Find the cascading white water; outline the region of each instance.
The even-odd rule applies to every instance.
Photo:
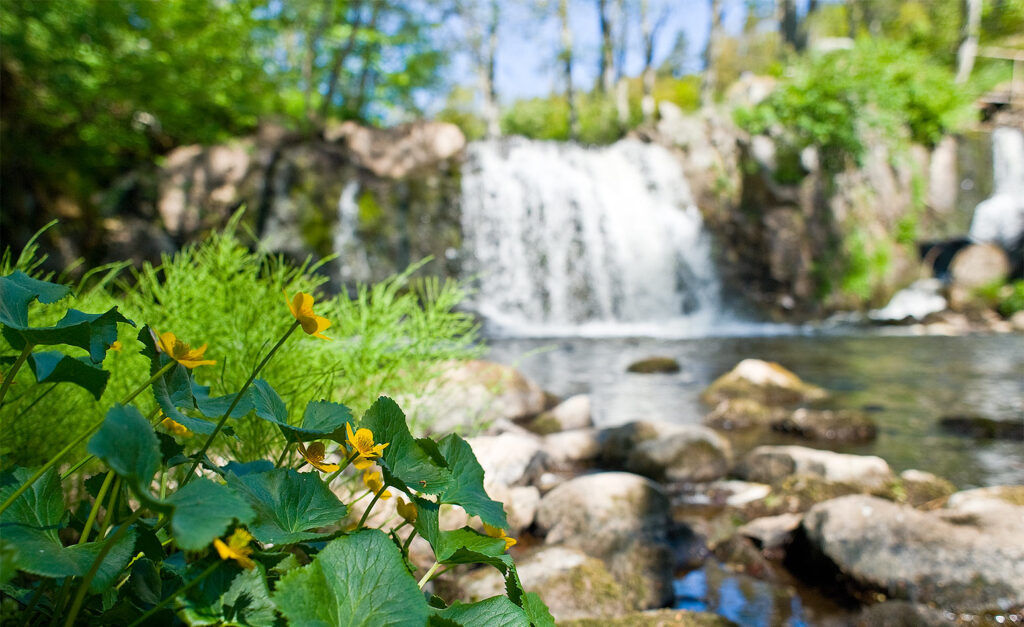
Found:
[[[1008,127],[999,127],[992,132],[993,158],[993,192],[991,196],[977,205],[971,224],[969,234],[975,241],[996,243],[1008,250],[1020,245],[1024,235],[1024,131]]]
[[[343,188],[339,197],[338,206],[338,221],[334,236],[333,249],[340,259],[338,280],[343,283],[366,279],[369,274],[369,264],[367,259],[365,247],[359,239],[357,233],[359,214],[357,195],[359,191],[359,182],[350,180]]]
[[[665,148],[626,139],[603,149],[511,138],[470,144],[462,181],[462,210],[464,274],[477,277],[478,283],[473,305],[491,324],[509,333],[567,333],[658,329],[675,334],[704,334],[719,311],[719,283],[711,259],[710,243],[677,159]]]

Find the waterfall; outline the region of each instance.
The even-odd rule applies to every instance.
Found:
[[[337,208],[338,220],[334,236],[333,249],[338,255],[339,261],[338,279],[340,283],[350,283],[359,280],[365,281],[369,275],[369,263],[367,258],[365,245],[360,241],[357,231],[359,216],[359,209],[357,196],[360,189],[358,181],[350,181],[343,188],[340,194]]]
[[[499,141],[475,142],[469,146],[462,181],[463,274],[475,277],[477,290],[472,305],[496,329],[518,334],[596,332],[652,332],[700,335],[707,331],[719,311],[719,284],[711,259],[710,243],[678,161],[666,148],[627,139],[602,149],[508,137]]]
[[[971,224],[969,234],[974,241],[996,243],[1011,252],[1022,245],[1024,238],[1024,131],[1008,127],[999,127],[992,132],[994,185],[992,196],[977,205]]]

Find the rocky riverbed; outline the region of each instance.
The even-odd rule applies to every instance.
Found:
[[[539,592],[561,625],[707,625],[752,624],[836,625],[1021,624],[1024,612],[1024,485],[1008,485],[958,491],[950,481],[922,470],[894,471],[885,458],[824,450],[833,445],[870,441],[879,431],[871,414],[859,408],[823,407],[836,392],[806,382],[777,363],[747,359],[702,390],[706,424],[682,424],[654,418],[594,427],[595,399],[587,394],[557,399],[518,371],[484,361],[462,366],[447,388],[446,412],[453,424],[486,418],[491,428],[470,441],[485,470],[485,484],[492,496],[504,502],[517,544],[513,550],[525,588]],[[694,582],[706,587],[717,581],[760,593],[788,611],[770,610],[749,622],[730,603],[724,587],[717,606],[694,604]],[[436,581],[436,594],[478,600],[499,593],[503,584],[498,571],[453,569]],[[447,511],[443,523],[454,528],[478,523],[459,511]],[[782,435],[794,443],[750,445]],[[439,408],[423,402],[419,411],[434,413]],[[387,508],[373,513],[387,521]]]

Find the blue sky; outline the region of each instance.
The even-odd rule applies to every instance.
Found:
[[[497,91],[502,102],[507,103],[517,99],[544,96],[562,89],[560,71],[556,63],[559,46],[559,27],[556,14],[557,0],[505,0],[502,6],[496,74]],[[708,38],[710,22],[710,0],[649,0],[651,16],[665,15],[665,21],[657,36],[654,57],[656,67],[669,54],[679,32],[684,32],[688,42],[688,61],[690,71],[698,71],[702,65],[701,56]],[[574,70],[574,85],[588,90],[595,84],[599,69],[600,39],[597,0],[570,0],[570,19],[572,26],[576,59]],[[629,50],[626,61],[626,74],[633,77],[641,72],[643,61],[639,18],[634,14],[627,34]],[[723,0],[724,19],[727,32],[737,35],[742,29],[746,13],[746,0]],[[476,81],[467,57],[458,54],[453,59],[449,77],[453,83],[476,87]],[[798,6],[802,11],[806,6],[807,0],[798,0]],[[625,0],[634,7],[639,6],[639,0]],[[607,0],[611,7],[616,0]]]

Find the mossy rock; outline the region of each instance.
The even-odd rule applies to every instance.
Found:
[[[591,618],[560,622],[561,627],[737,627],[736,623],[716,614],[675,609],[663,609],[650,611],[634,613],[615,618]]]
[[[661,356],[656,356],[639,360],[633,363],[627,368],[627,372],[633,373],[648,374],[663,373],[668,374],[680,372],[681,368],[679,362],[673,358]]]
[[[828,393],[820,387],[804,382],[798,376],[777,363],[753,359],[745,359],[730,371],[717,379],[701,393],[701,401],[714,407],[724,400],[741,398],[750,399],[769,406],[787,405],[822,400],[828,397]]]

